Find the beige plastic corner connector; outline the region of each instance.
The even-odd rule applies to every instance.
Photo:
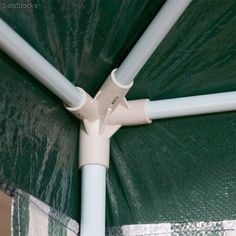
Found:
[[[125,86],[118,83],[115,78],[114,69],[98,92],[94,99],[84,91],[80,92],[84,94],[84,101],[80,106],[72,108],[73,107],[67,107],[65,108],[73,114],[83,122],[80,128],[79,168],[85,165],[94,164],[102,165],[109,169],[109,154],[110,138],[121,126],[125,126],[147,124],[151,122],[146,113],[146,108],[149,101],[148,99],[130,101],[126,101],[125,96],[127,94],[133,83],[129,85]]]

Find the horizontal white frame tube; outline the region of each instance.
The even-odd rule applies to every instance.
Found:
[[[206,95],[193,96],[180,98],[169,99],[156,101],[151,101],[147,106],[147,115],[151,120],[156,119],[172,118],[175,117],[188,116],[204,114],[213,113],[224,112],[236,110],[236,92],[227,92],[223,93],[219,93]]]
[[[86,165],[82,167],[82,190],[81,209],[80,236],[105,236],[105,213],[106,191],[106,172],[107,170],[105,166],[92,164],[90,165]]]
[[[126,85],[130,84],[156,49],[161,43],[171,29],[180,17],[184,11],[191,2],[191,0],[167,0],[167,1],[155,17],[131,51],[115,73],[116,80],[122,85]]]
[[[82,90],[79,90],[57,70],[32,47],[21,37],[8,25],[0,18],[0,48],[7,54],[11,57],[31,74],[43,84],[57,96],[68,105],[74,107],[79,106],[83,102],[85,98],[85,94],[82,93]]]

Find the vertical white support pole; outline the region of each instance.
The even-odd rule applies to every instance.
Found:
[[[80,234],[82,236],[105,236],[105,207],[106,185],[106,167],[101,165],[89,164],[91,165],[86,165],[82,167],[82,190],[81,209],[81,213]]]
[[[82,236],[105,236],[105,212],[106,190],[106,172],[109,165],[109,159],[110,139],[107,135],[99,133],[99,122],[90,123],[86,127],[82,124],[80,128],[80,137],[79,160],[79,166],[82,170],[82,182],[81,205],[81,211],[80,234]]]

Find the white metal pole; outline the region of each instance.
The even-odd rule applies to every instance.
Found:
[[[82,188],[81,211],[80,234],[82,236],[105,236],[105,208],[106,186],[106,167],[99,165],[92,164],[90,165],[86,165],[82,167]]]
[[[86,126],[82,124],[80,128],[79,153],[79,166],[82,170],[82,186],[81,209],[80,236],[105,236],[105,208],[106,186],[106,172],[109,165],[109,160],[110,138],[106,135],[99,132],[100,122],[91,122]]]
[[[155,50],[160,44],[171,29],[180,17],[184,11],[191,2],[191,0],[167,0],[164,5],[155,17],[131,51],[115,73],[116,80],[121,84],[126,85],[130,84],[135,77],[142,68],[147,61]]]
[[[36,78],[42,83],[50,90],[68,105],[74,107],[79,106],[83,102],[85,98],[85,94],[83,94],[83,90],[79,90],[45,59],[9,26],[0,18],[0,48],[17,62]]]
[[[147,115],[151,120],[156,119],[170,118],[174,117],[187,116],[203,114],[222,112],[231,111],[236,110],[236,92],[226,92],[224,93],[220,93],[205,95],[194,96],[179,98],[169,99],[149,102],[146,108]]]

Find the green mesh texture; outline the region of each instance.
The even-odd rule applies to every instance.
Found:
[[[150,125],[130,128],[122,128],[111,140],[111,164],[107,180],[107,226],[114,226],[144,223],[230,220],[236,218],[236,169],[235,120],[236,116],[234,112],[221,114],[156,121]],[[78,145],[78,122],[65,111],[60,101],[11,60],[4,53],[0,52],[0,133],[0,172],[5,182],[11,183],[35,196],[56,209],[74,218],[79,219],[80,176],[77,169]],[[0,6],[0,16],[6,21],[73,83],[82,87],[93,96],[111,70],[119,65],[153,17],[158,12],[164,1],[121,0],[117,1],[104,0],[96,1],[46,1],[35,1],[39,8],[21,9],[7,9]],[[128,95],[128,99],[149,98],[153,100],[236,90],[236,4],[234,0],[195,0],[182,17],[136,78],[134,86]]]

